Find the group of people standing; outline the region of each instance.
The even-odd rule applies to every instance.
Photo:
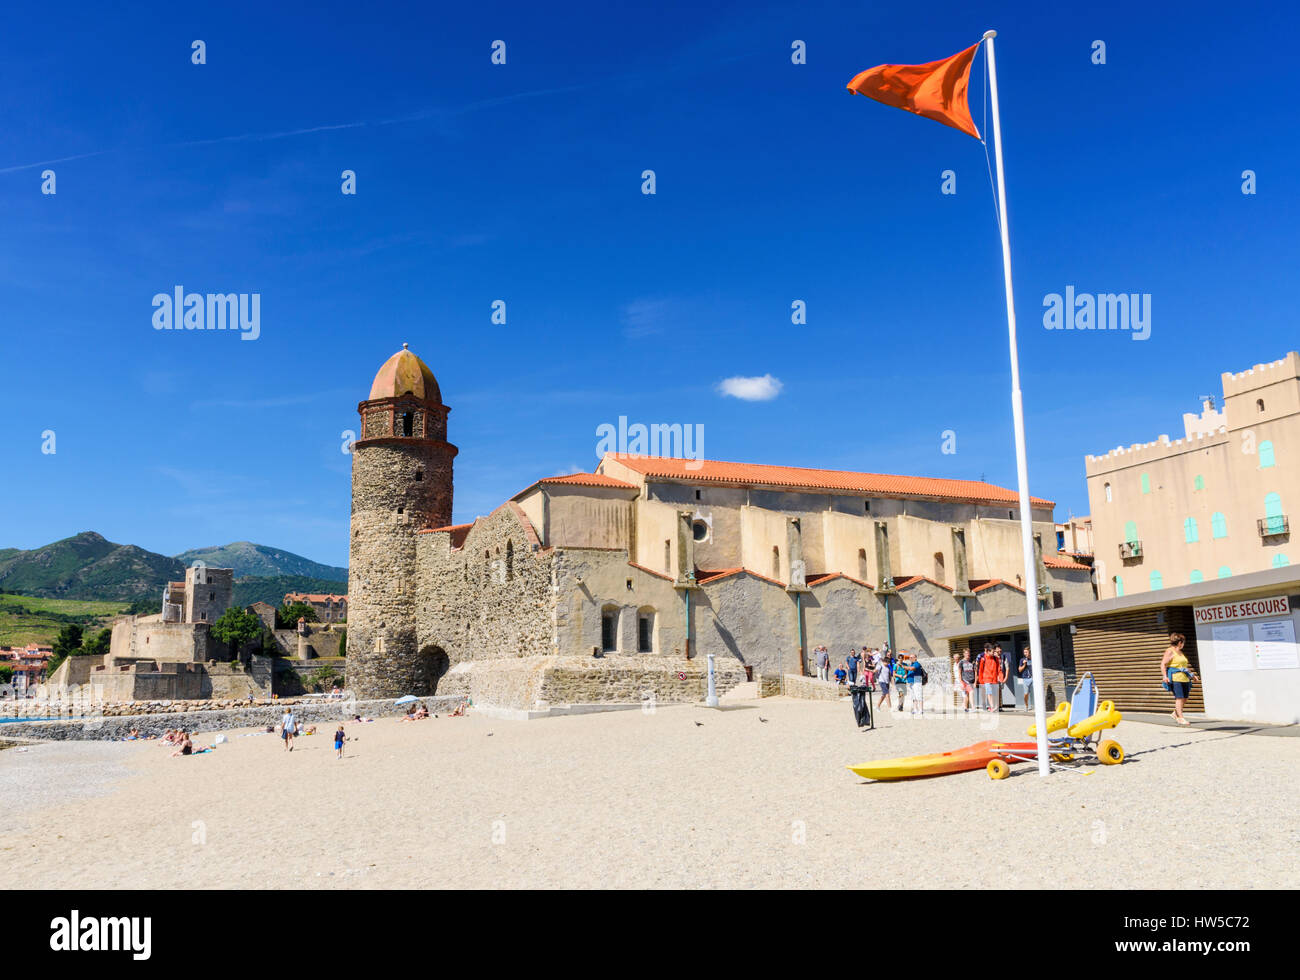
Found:
[[[1025,647],[1013,671],[1010,660],[999,643],[985,643],[982,652],[974,660],[968,647],[960,656],[954,655],[954,679],[962,695],[964,711],[977,710],[1002,711],[1002,686],[1010,679],[1014,681],[1015,702],[1018,707],[1022,702],[1026,710],[1032,709],[1033,685],[1033,672],[1030,648]]]
[[[861,652],[856,648],[851,649],[845,660],[832,671],[830,653],[825,645],[813,648],[813,660],[819,679],[854,686],[861,683],[869,689],[878,689],[880,693],[877,708],[894,705],[894,694],[897,694],[896,710],[902,711],[907,700],[911,701],[913,714],[924,714],[923,687],[929,680],[917,656],[904,650],[895,654],[887,644],[878,649],[863,645]],[[910,695],[910,699],[904,696],[905,689]]]
[[[910,700],[913,714],[924,713],[923,686],[928,680],[918,657],[903,650],[896,654],[886,645],[878,649],[863,646],[860,652],[854,647],[840,665],[832,667],[832,659],[825,644],[813,647],[812,657],[819,679],[852,685],[860,683],[879,690],[878,707],[895,707],[900,712]],[[978,656],[973,658],[969,647],[953,657],[953,683],[962,697],[964,711],[979,710],[1002,711],[1002,686],[1012,680],[1015,693],[1015,704],[1029,710],[1033,707],[1032,662],[1030,648],[1026,646],[1014,665],[999,643],[986,643]]]

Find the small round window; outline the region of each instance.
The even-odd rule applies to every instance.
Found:
[[[709,526],[704,520],[697,520],[693,522],[693,537],[695,541],[703,541],[707,539],[709,532]]]

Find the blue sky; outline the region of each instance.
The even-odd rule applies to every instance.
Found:
[[[996,27],[1032,492],[1058,501],[1058,515],[1087,512],[1084,455],[1170,433],[1225,372],[1276,358],[1296,347],[1297,185],[1292,45],[1300,15],[1279,6],[1093,4],[1075,12],[1030,3],[878,8],[863,3],[478,5],[216,4],[68,5],[11,8],[0,41],[4,143],[0,150],[0,353],[11,398],[0,446],[5,488],[0,546],[35,547],[86,528],[163,553],[247,538],[335,564],[346,564],[350,460],[339,447],[378,366],[405,341],[433,367],[452,412],[458,522],[486,512],[539,477],[595,465],[596,426],[619,421],[702,424],[709,458],[1015,482],[999,247],[983,146],[956,131],[847,93],[847,80],[876,63],[918,63],[952,55]],[[1044,330],[1042,297],[1065,289],[1152,294],[1152,337]],[[261,337],[152,329],[152,296],[174,289],[261,294]],[[723,378],[767,374],[783,382],[778,398],[748,402],[718,394]],[[983,57],[972,72],[972,113],[980,125]],[[340,194],[342,170],[357,172],[357,195]],[[1242,170],[1257,171],[1258,194],[1242,195]],[[956,171],[957,194],[940,194],[941,171]],[[807,325],[790,324],[792,301],[807,303]],[[807,42],[807,65],[791,64],[792,41]],[[192,40],[205,40],[207,64],[191,65]],[[489,322],[495,299],[507,301],[507,324]],[[57,194],[40,194],[44,169],[55,170]],[[656,171],[657,194],[640,193],[644,169]],[[506,65],[490,63],[495,39],[506,41]],[[957,432],[957,453],[940,452],[946,429]],[[43,431],[56,432],[56,454],[41,453]],[[1106,41],[1106,65],[1090,61],[1096,39]]]

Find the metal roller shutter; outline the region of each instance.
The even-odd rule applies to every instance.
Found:
[[[1114,701],[1118,710],[1169,713],[1173,707],[1172,696],[1162,688],[1159,679],[1159,664],[1171,632],[1181,632],[1187,639],[1184,650],[1194,670],[1200,671],[1191,607],[1170,607],[1163,609],[1149,609],[1077,621],[1073,644],[1076,676],[1091,670],[1103,699]],[[1198,683],[1193,686],[1184,710],[1194,713],[1204,712],[1202,684]]]

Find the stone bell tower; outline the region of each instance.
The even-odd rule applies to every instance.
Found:
[[[359,403],[360,433],[353,447],[348,600],[347,685],[358,699],[431,694],[437,679],[418,651],[416,621],[416,532],[451,524],[453,488],[453,461],[458,449],[446,441],[448,408],[443,404],[437,381],[427,365],[403,344],[403,349],[388,359],[376,375],[367,400]]]

